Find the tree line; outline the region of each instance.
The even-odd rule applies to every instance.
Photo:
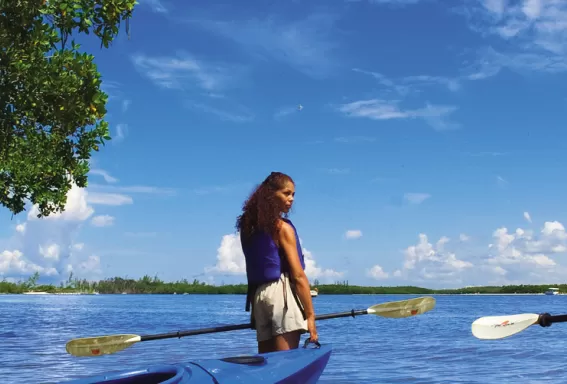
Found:
[[[166,282],[156,276],[146,275],[138,279],[118,277],[107,278],[99,281],[90,281],[74,277],[71,272],[67,280],[56,285],[50,284],[37,284],[41,275],[37,272],[25,280],[11,282],[4,279],[0,282],[0,293],[17,294],[31,291],[53,293],[60,293],[141,294],[246,294],[247,284],[213,285],[195,279],[191,281],[184,279],[171,282]],[[318,294],[475,294],[512,294],[543,293],[550,286],[558,287],[561,292],[567,292],[567,284],[535,285],[482,286],[451,289],[431,289],[414,286],[365,286],[351,285],[346,281],[338,281],[332,284],[322,284],[315,278],[311,288],[317,288]]]

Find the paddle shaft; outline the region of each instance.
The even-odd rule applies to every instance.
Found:
[[[316,316],[316,320],[322,320],[334,318],[348,317],[352,317],[354,318],[356,316],[369,314],[367,309],[361,310],[354,310],[354,309],[350,311],[335,313]]]
[[[237,330],[252,329],[252,324],[249,323],[242,324],[230,325],[192,330],[180,331],[168,333],[151,335],[143,335],[140,337],[140,341],[144,341],[173,338],[179,338],[189,336],[205,334],[225,332]],[[334,313],[316,316],[316,320],[324,320],[328,319],[363,315],[368,314],[368,309],[362,310],[353,310],[345,312]]]
[[[567,322],[567,315],[557,315],[553,316],[548,313],[544,313],[542,314],[541,314],[538,320],[538,324],[542,326],[543,327],[547,327],[551,325],[553,323],[563,322]]]

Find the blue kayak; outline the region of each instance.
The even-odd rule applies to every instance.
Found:
[[[332,351],[332,345],[322,345],[318,348],[300,348],[287,351],[274,352],[217,359],[202,359],[178,364],[156,365],[140,369],[115,372],[64,382],[68,384],[94,384],[98,383],[115,384],[213,384],[283,384],[292,383],[311,384],[317,382],[326,366]]]

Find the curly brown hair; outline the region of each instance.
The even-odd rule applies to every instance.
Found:
[[[275,238],[277,231],[279,221],[282,216],[282,212],[281,207],[278,203],[275,196],[276,191],[284,188],[287,181],[295,184],[293,180],[290,176],[280,172],[272,172],[260,185],[256,187],[244,204],[242,210],[242,214],[238,216],[236,223],[236,228],[240,233],[241,238],[243,242],[248,241],[256,232],[263,232],[268,234]]]

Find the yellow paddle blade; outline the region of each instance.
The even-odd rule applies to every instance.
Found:
[[[379,316],[390,318],[402,318],[414,316],[430,311],[435,307],[436,300],[432,297],[422,297],[413,299],[391,302],[375,305],[367,309],[369,314],[375,314]]]
[[[139,335],[129,334],[122,334],[118,335],[102,336],[73,339],[66,344],[66,351],[70,354],[76,356],[99,356],[107,354],[112,354],[125,349],[137,342],[141,341],[141,337]]]

